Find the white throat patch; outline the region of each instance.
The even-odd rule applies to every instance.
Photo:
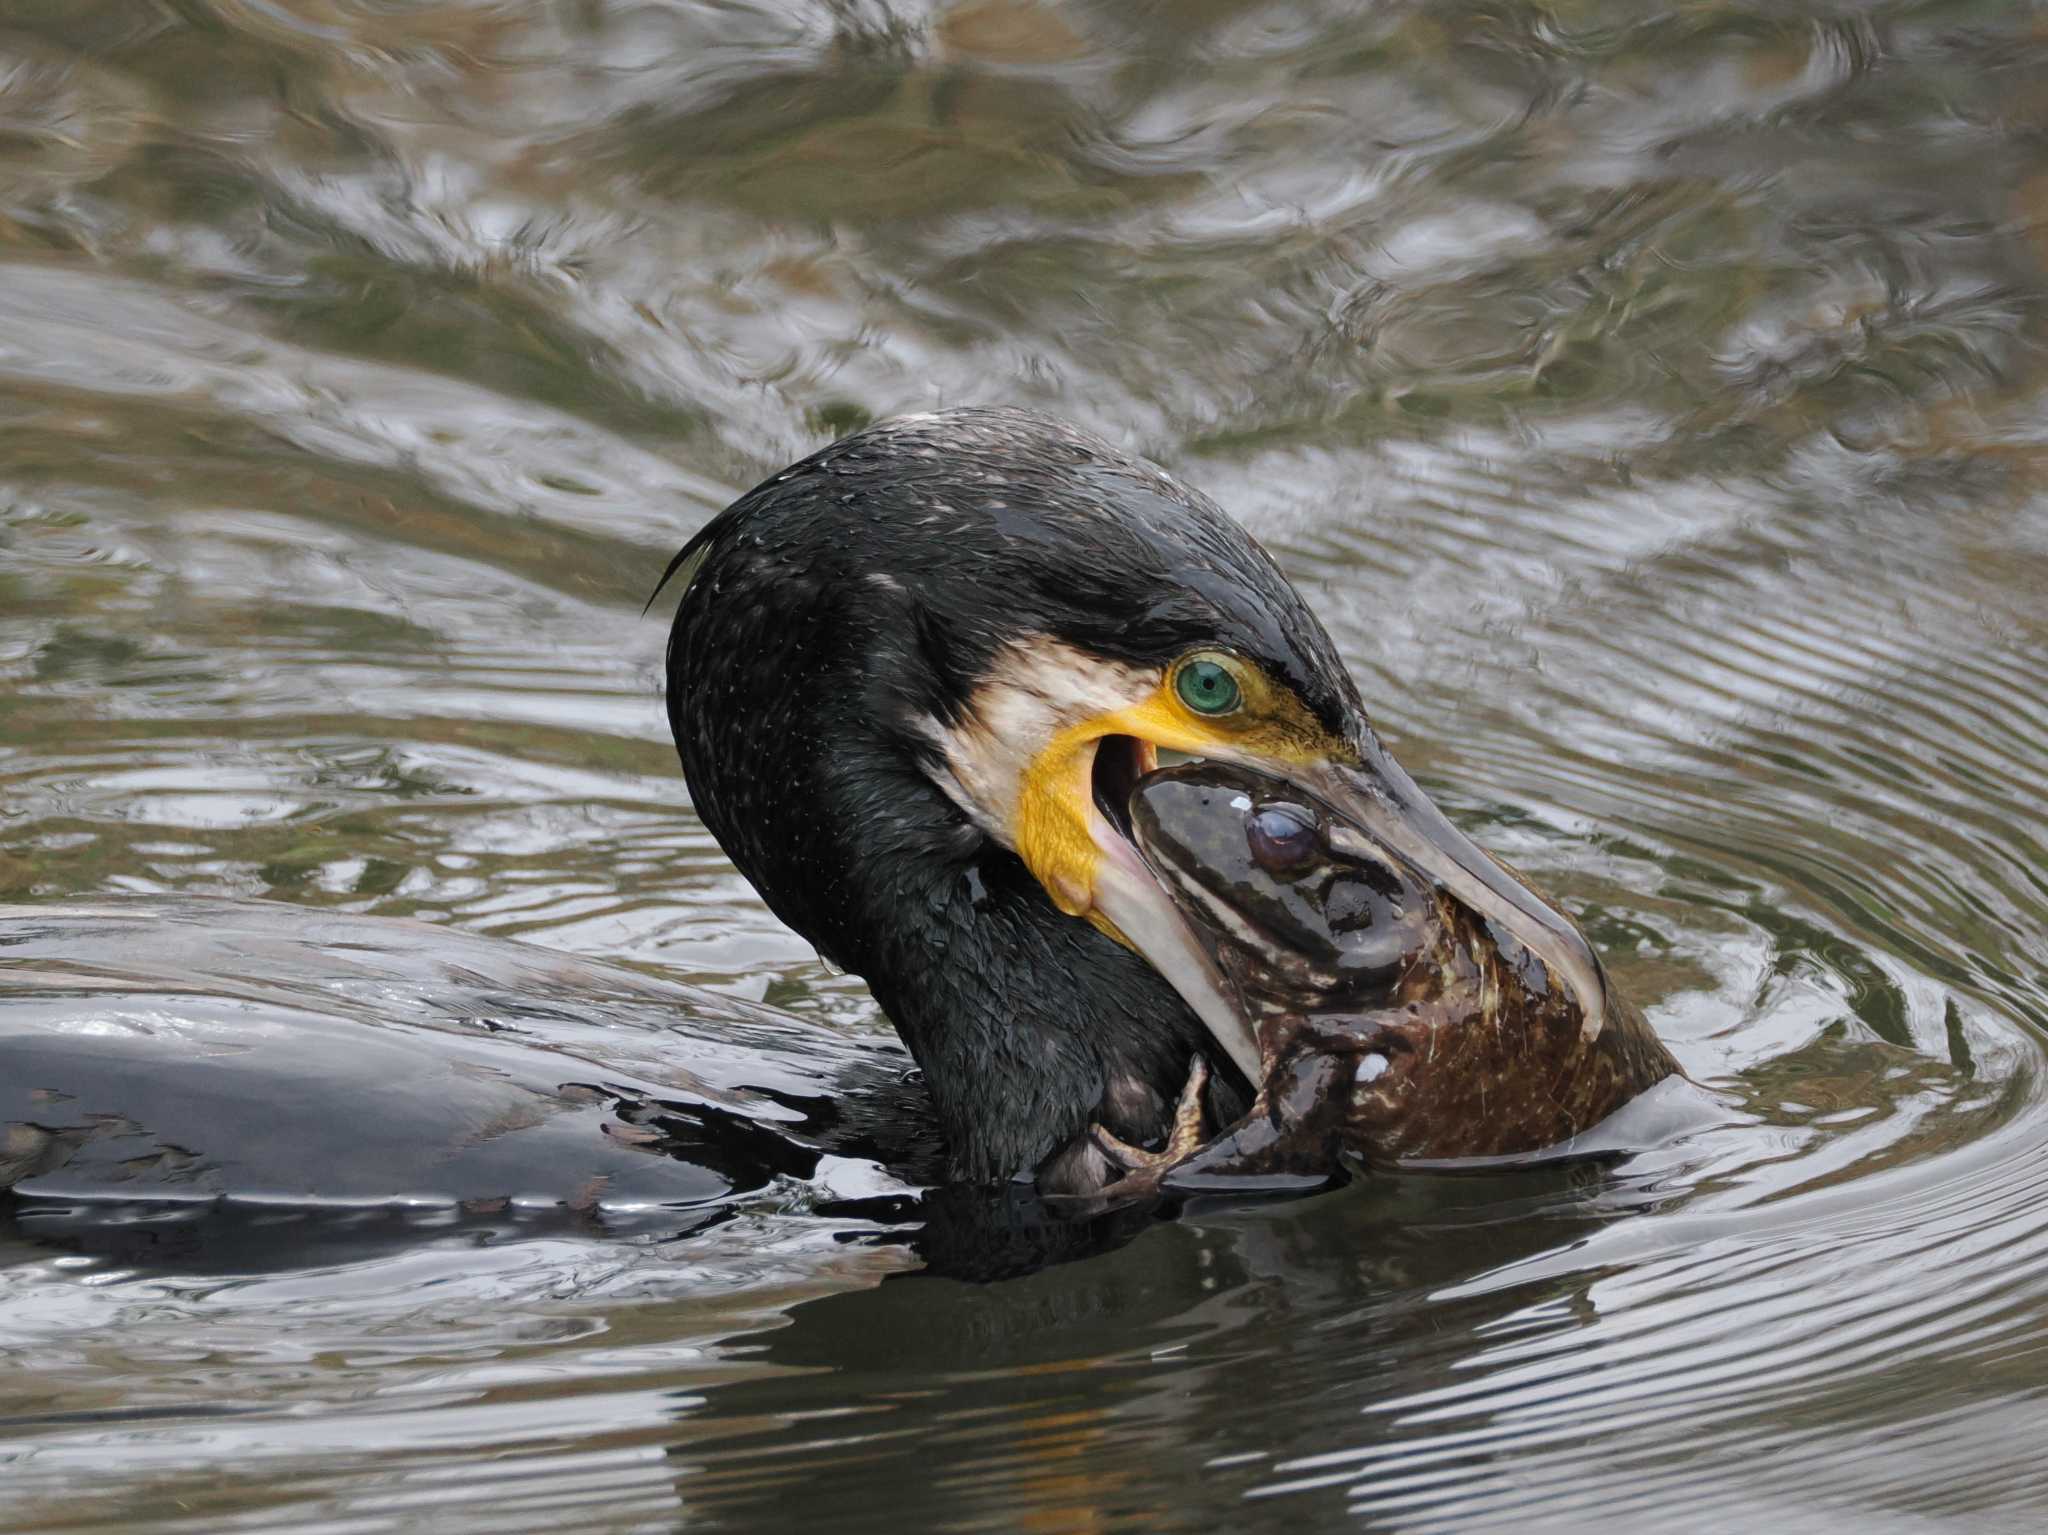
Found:
[[[1105,659],[1046,635],[1034,634],[1003,645],[955,725],[948,727],[927,716],[917,727],[940,751],[943,768],[933,775],[943,791],[978,824],[1005,845],[1014,849],[1014,820],[1026,771],[1058,733],[1087,720],[1124,711],[1152,697],[1162,684],[1164,671]]]

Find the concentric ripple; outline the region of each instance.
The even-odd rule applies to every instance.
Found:
[[[995,0],[767,4],[69,0],[0,5],[0,901],[73,908],[228,896],[279,908],[190,952],[110,920],[31,972],[0,946],[0,1005],[91,1009],[115,981],[158,1008],[252,1001],[340,1019],[411,1015],[495,974],[540,1004],[660,1013],[682,979],[786,1009],[857,1057],[886,1038],[871,1001],[773,922],[688,811],[657,699],[662,627],[638,610],[672,549],[738,489],[835,434],[892,411],[989,401],[1039,404],[1166,460],[1252,526],[1327,618],[1384,733],[1458,821],[1564,899],[1716,1105],[1713,1124],[1600,1175],[1381,1179],[1299,1205],[1191,1211],[1105,1254],[991,1285],[909,1275],[904,1183],[871,1161],[831,1157],[692,1235],[450,1225],[422,1210],[195,1215],[148,1257],[146,1210],[115,1241],[0,1211],[0,1530],[1319,1529],[2035,1529],[2048,1513],[2035,1433],[2048,1383],[2048,362],[2048,33],[2028,10],[1967,4],[1278,3],[1138,8]],[[315,917],[440,923],[445,942],[349,991]]]

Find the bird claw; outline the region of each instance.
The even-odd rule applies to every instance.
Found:
[[[1178,1101],[1165,1146],[1155,1153],[1129,1144],[1099,1124],[1090,1124],[1090,1137],[1097,1148],[1125,1176],[1102,1189],[1103,1196],[1111,1198],[1143,1196],[1155,1192],[1166,1173],[1200,1149],[1204,1140],[1204,1117],[1203,1098],[1209,1077],[1205,1059],[1196,1055]]]

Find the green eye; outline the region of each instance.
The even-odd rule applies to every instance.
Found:
[[[1217,661],[1196,657],[1183,664],[1176,675],[1176,689],[1182,702],[1199,714],[1214,716],[1228,713],[1236,709],[1241,701],[1241,688],[1229,670]]]

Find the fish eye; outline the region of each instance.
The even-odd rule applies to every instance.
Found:
[[[1181,701],[1194,712],[1208,716],[1218,716],[1230,713],[1239,707],[1242,697],[1240,685],[1229,669],[1219,659],[1199,654],[1182,662],[1175,675],[1175,689]]]
[[[1268,874],[1282,875],[1298,872],[1317,857],[1319,844],[1314,816],[1303,808],[1288,804],[1270,804],[1260,808],[1247,819],[1246,832],[1248,848],[1255,863]]]

